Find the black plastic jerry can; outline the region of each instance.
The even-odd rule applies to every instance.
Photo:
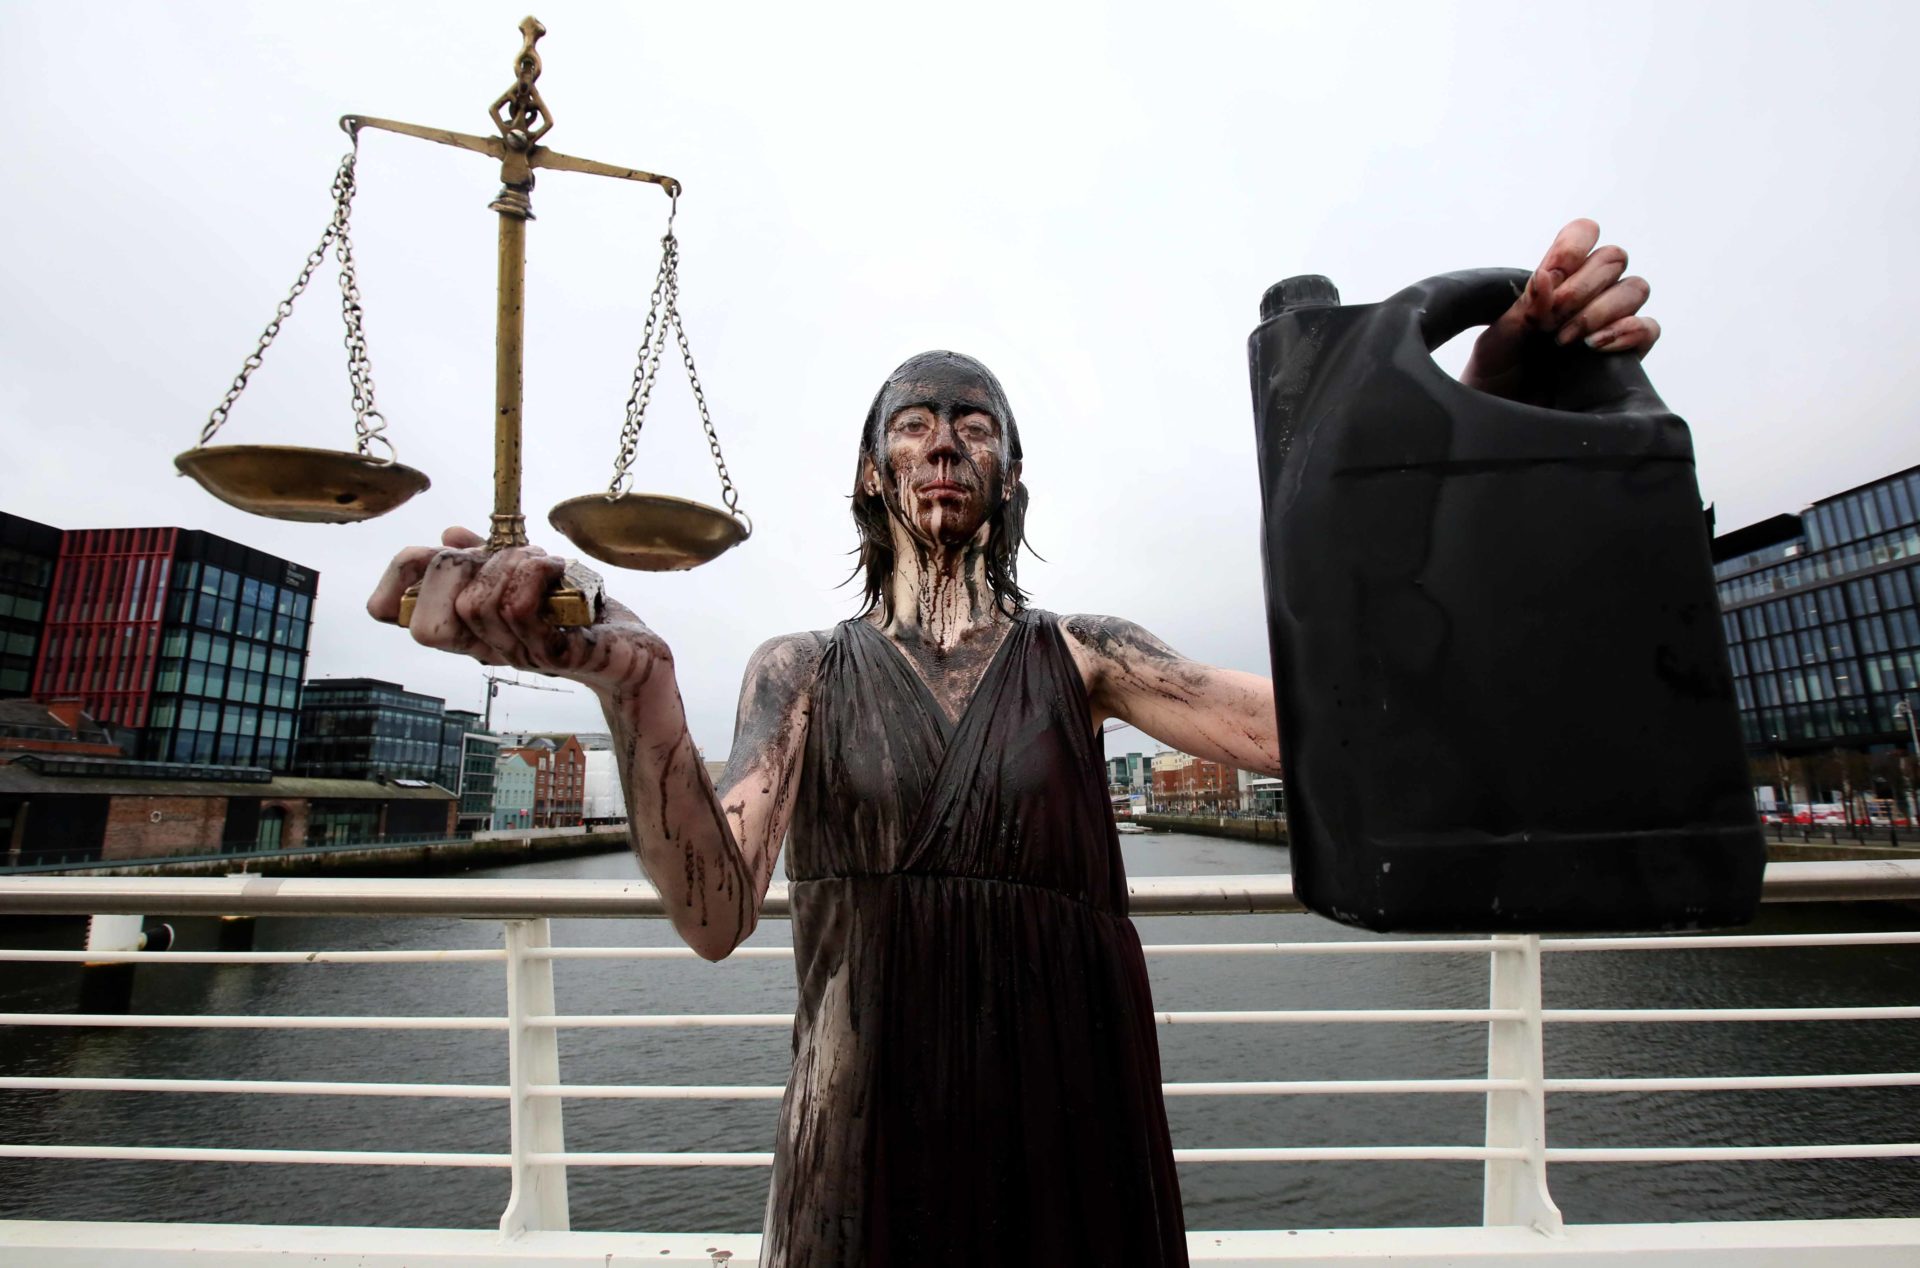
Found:
[[[1296,892],[1313,911],[1367,929],[1458,932],[1675,929],[1743,924],[1757,910],[1764,862],[1687,427],[1660,400],[1635,357],[1545,348],[1524,405],[1465,387],[1432,361],[1430,350],[1507,309],[1529,276],[1518,270],[1477,270],[1430,278],[1378,304],[1343,306],[1326,278],[1293,277],[1268,290],[1249,349],[1263,498],[1266,595]]]

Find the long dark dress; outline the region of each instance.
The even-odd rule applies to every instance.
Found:
[[[891,1265],[1186,1265],[1180,1195],[1165,1118],[1149,985],[1128,901],[1101,755],[1082,681],[1052,615],[1030,610],[1014,622],[958,724],[951,723],[899,649],[864,620],[841,623],[824,653],[816,681],[787,856],[799,990],[792,1077],[782,1104],[762,1263],[769,1268],[884,1268]]]

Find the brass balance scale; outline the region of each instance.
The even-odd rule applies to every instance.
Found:
[[[554,122],[535,85],[542,68],[535,44],[547,31],[530,15],[519,25],[525,41],[515,61],[515,83],[488,109],[499,135],[488,137],[352,114],[339,121],[354,143],[333,177],[333,218],[221,402],[213,410],[194,448],[176,457],[176,467],[222,501],[253,514],[301,522],[351,523],[384,514],[430,486],[426,474],[400,463],[375,402],[349,231],[360,132],[367,129],[397,133],[487,155],[500,162],[503,187],[489,207],[499,215],[495,412],[495,498],[487,551],[527,545],[521,497],[525,239],[535,168],[576,172],[659,185],[670,198],[669,217],[609,489],[564,501],[550,511],[549,522],[588,555],[618,567],[651,571],[685,570],[707,562],[749,537],[752,527],[730,479],[677,307],[678,245],[672,228],[681,184],[670,177],[561,154],[539,144]],[[352,452],[283,445],[210,445],[330,248],[338,261],[357,444]],[[725,510],[678,497],[627,492],[632,462],[670,331],[676,341],[722,487]],[[598,577],[575,565],[542,608],[555,626],[591,625],[598,607]],[[401,603],[400,624],[409,624],[416,595],[410,590]]]

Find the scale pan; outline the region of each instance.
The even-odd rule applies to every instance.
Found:
[[[717,508],[674,496],[629,494],[611,500],[604,494],[592,494],[563,501],[550,511],[549,522],[588,555],[614,566],[643,571],[683,571],[710,561],[747,538],[749,530],[741,521]]]
[[[197,448],[178,455],[174,463],[181,473],[191,477],[216,498],[241,510],[272,518],[304,522],[341,523],[363,521],[391,511],[430,486],[427,476],[413,468],[351,452],[278,445],[231,445]]]

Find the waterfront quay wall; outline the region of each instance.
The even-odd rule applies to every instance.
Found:
[[[1769,862],[1792,862],[1858,860],[1913,860],[1920,857],[1920,838],[1915,838],[1914,846],[1902,845],[1897,847],[1849,842],[1843,839],[1836,842],[1777,840],[1768,840],[1767,857]]]
[[[1127,816],[1123,821],[1134,822],[1158,831],[1169,831],[1205,836],[1225,837],[1283,846],[1288,844],[1287,825],[1283,819],[1157,814]]]
[[[627,850],[628,840],[624,826],[586,830],[539,830],[523,832],[490,832],[463,839],[327,847],[273,852],[212,854],[153,858],[101,867],[61,869],[60,875],[163,876],[169,877],[224,876],[241,871],[270,876],[432,876],[536,861]]]

